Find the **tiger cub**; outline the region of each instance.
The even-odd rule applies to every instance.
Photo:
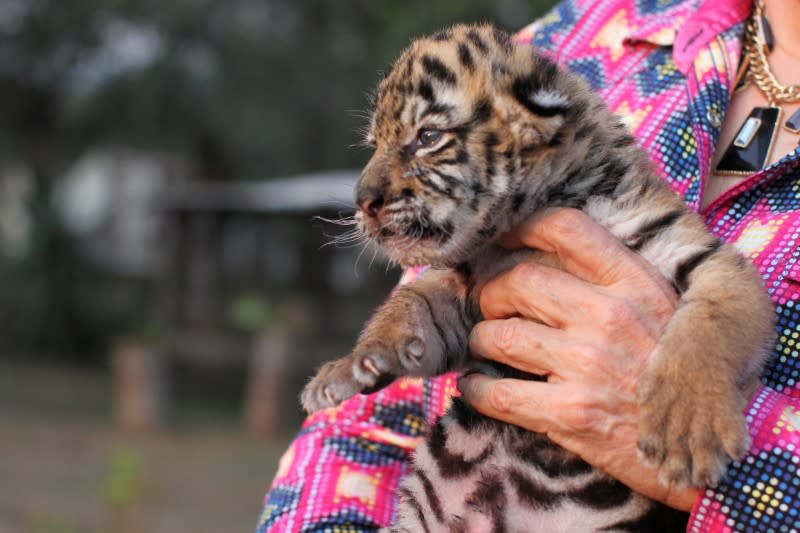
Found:
[[[716,484],[723,476],[728,458],[741,459],[750,444],[742,410],[757,383],[757,375],[774,339],[773,309],[754,268],[705,230],[701,219],[689,211],[656,174],[647,157],[621,123],[577,75],[562,70],[527,46],[515,45],[506,34],[489,25],[461,25],[412,43],[378,86],[368,140],[375,150],[356,187],[357,219],[360,229],[400,265],[431,265],[424,275],[399,289],[370,319],[350,356],[325,364],[304,390],[301,401],[309,412],[331,407],[357,393],[376,390],[402,375],[431,376],[470,365],[467,341],[471,329],[481,318],[477,297],[482,283],[530,258],[554,263],[554,258],[536,251],[512,252],[493,244],[495,239],[543,208],[558,206],[582,211],[651,263],[672,283],[680,297],[679,306],[649,361],[638,391],[641,416],[638,443],[644,458],[659,466],[663,477],[676,483]],[[458,399],[415,453],[414,473],[403,481],[394,532],[677,531],[686,519],[632,491],[540,435],[486,418]],[[518,376],[514,369],[497,365],[480,369],[498,376]]]

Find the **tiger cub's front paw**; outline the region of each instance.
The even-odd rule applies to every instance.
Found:
[[[301,396],[301,404],[309,412],[335,406],[358,393],[370,393],[379,390],[392,382],[398,377],[412,374],[421,375],[423,368],[423,357],[425,353],[425,342],[420,336],[410,335],[395,339],[390,337],[378,342],[362,342],[347,356],[322,366],[315,377],[307,384]]]
[[[748,452],[750,440],[743,414],[744,402],[738,395],[736,385],[715,383],[712,376],[697,389],[687,389],[686,383],[678,383],[661,373],[653,372],[642,379],[639,388],[640,418],[638,444],[639,451],[646,461],[660,467],[661,481],[674,483],[680,486],[716,486],[726,474],[728,459],[739,460]]]
[[[460,276],[450,271],[434,271],[400,289],[378,309],[366,326],[353,352],[341,359],[324,365],[306,387],[301,396],[301,401],[305,409],[311,412],[334,406],[358,393],[369,393],[380,389],[400,376],[433,376],[459,365],[466,349],[468,335],[472,325],[464,308],[464,288],[459,285]]]

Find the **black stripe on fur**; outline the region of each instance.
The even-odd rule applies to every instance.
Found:
[[[450,85],[455,85],[457,80],[456,74],[439,59],[429,55],[424,55],[422,59],[423,68],[427,74],[444,83]]]
[[[644,515],[637,519],[616,523],[602,530],[615,532],[622,531],[633,533],[673,533],[686,531],[689,514],[659,504],[657,504]]]
[[[595,195],[608,196],[614,195],[623,178],[628,172],[631,166],[627,160],[620,156],[614,156],[602,165],[601,171],[604,177],[591,192]]]
[[[720,241],[716,240],[710,248],[695,254],[683,261],[676,269],[673,283],[680,293],[686,292],[688,288],[688,277],[698,266],[715,253],[721,246]]]
[[[427,443],[431,455],[436,462],[442,477],[447,478],[461,477],[471,472],[476,467],[483,462],[491,455],[493,448],[491,444],[476,457],[471,460],[465,459],[463,455],[450,452],[446,447],[446,443],[447,439],[446,430],[440,418],[433,426],[429,437]]]
[[[629,239],[628,246],[631,250],[639,251],[651,240],[663,231],[678,221],[685,212],[684,210],[677,209],[663,214],[647,222]]]
[[[467,35],[467,37],[472,43],[481,53],[485,54],[488,52],[488,48],[486,44],[480,36],[475,30],[470,30]]]
[[[484,474],[482,478],[478,481],[478,486],[471,494],[466,497],[465,502],[468,506],[474,507],[490,515],[492,519],[492,528],[491,533],[506,533],[507,529],[505,515],[507,500],[504,484],[497,474],[488,475]]]
[[[430,533],[430,530],[423,512],[421,505],[412,492],[407,487],[402,487],[400,490],[400,496],[405,504],[409,505],[415,512],[422,526],[425,533]]]
[[[515,454],[533,467],[538,469],[550,478],[571,477],[585,474],[593,470],[592,466],[577,456],[568,452],[551,441],[544,436],[538,434],[538,438],[532,437],[524,440],[522,444],[514,449]]]
[[[435,102],[435,97],[434,93],[433,88],[429,80],[422,79],[419,83],[417,90],[421,97],[427,101],[432,103]]]
[[[487,100],[480,100],[477,104],[473,113],[471,121],[473,125],[480,124],[487,121],[491,118],[492,112],[492,107],[491,103]]]
[[[579,489],[569,492],[569,498],[594,509],[600,510],[604,510],[623,505],[631,498],[632,494],[630,489],[618,481],[611,479],[602,479],[591,483]]]
[[[536,482],[517,469],[511,468],[508,472],[508,478],[517,494],[519,501],[529,507],[536,509],[551,509],[562,499],[563,494],[553,492],[549,490],[544,486]]]
[[[483,415],[470,406],[462,397],[455,397],[452,401],[449,413],[464,430],[469,433],[480,428],[487,428],[493,426],[493,420]]]
[[[422,484],[431,510],[432,510],[435,517],[440,523],[444,521],[444,517],[440,500],[432,483],[425,473],[418,469],[415,469],[414,473],[418,478]]]
[[[445,181],[451,187],[456,187],[460,185],[460,183],[458,179],[451,175],[441,171],[435,168],[431,168],[430,170]]]
[[[484,139],[484,156],[486,164],[486,174],[488,178],[494,177],[496,170],[496,155],[494,149],[499,143],[500,141],[498,137],[494,132],[489,132]]]
[[[429,105],[422,113],[420,117],[421,118],[425,117],[432,114],[437,114],[448,115],[454,108],[453,106],[446,104],[435,102]]]
[[[452,191],[441,187],[425,175],[417,176],[418,181],[429,189],[433,190],[439,194],[445,196],[450,196],[452,193]]]
[[[507,49],[511,46],[510,37],[508,33],[496,27],[493,27],[492,34],[496,44],[503,49]]]
[[[471,52],[466,44],[460,43],[458,46],[458,54],[459,60],[462,66],[468,70],[473,71],[475,67]]]

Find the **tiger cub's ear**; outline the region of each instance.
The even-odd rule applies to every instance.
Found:
[[[556,138],[564,123],[570,107],[570,100],[567,95],[553,88],[548,88],[532,84],[528,78],[518,78],[508,83],[498,103],[499,111],[504,117],[508,126],[516,131],[523,145],[546,145]]]
[[[515,99],[525,107],[533,114],[543,119],[560,116],[563,118],[569,110],[569,98],[564,94],[555,89],[545,88],[535,88],[528,87],[524,80],[517,80],[514,84],[512,89]]]

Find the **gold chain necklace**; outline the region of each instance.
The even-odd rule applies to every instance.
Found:
[[[753,13],[746,26],[743,44],[743,58],[737,76],[737,91],[740,87],[740,82],[750,81],[764,94],[768,102],[768,107],[754,107],[742,124],[732,142],[717,165],[716,172],[723,175],[748,175],[762,169],[769,158],[779,126],[782,113],[781,104],[800,102],[800,85],[794,84],[784,86],[778,82],[770,69],[767,56],[774,46],[772,31],[764,14],[764,0],[756,0]],[[782,126],[791,133],[800,133],[800,108]]]
[[[770,69],[767,58],[767,54],[773,47],[771,30],[767,21],[763,14],[764,6],[763,0],[755,1],[754,13],[747,25],[744,43],[744,51],[749,61],[748,78],[764,93],[771,104],[792,103],[800,101],[800,84],[793,84],[786,86],[781,85],[774,76]]]

